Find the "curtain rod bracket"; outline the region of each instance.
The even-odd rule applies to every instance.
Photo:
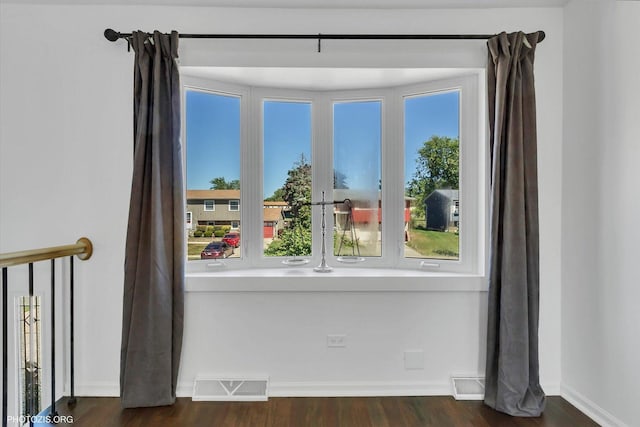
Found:
[[[127,51],[130,52],[131,50],[131,37],[130,35],[122,34],[110,28],[106,28],[104,32],[104,37],[109,41],[114,42],[121,38],[126,40],[127,44]]]
[[[321,38],[322,34],[320,33],[318,33],[318,48],[317,52],[320,53],[321,53],[321,44],[322,36]]]

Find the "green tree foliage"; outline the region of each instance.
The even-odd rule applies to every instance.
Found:
[[[424,202],[427,196],[437,189],[459,189],[459,138],[454,138],[437,136],[433,135],[418,151],[418,156],[416,159],[416,169],[411,180],[407,184],[406,192],[408,196],[416,197],[416,214],[419,216],[424,216]]]
[[[311,165],[302,153],[300,158],[288,172],[288,176],[282,188],[276,191],[272,197],[280,197],[290,205],[291,218],[288,228],[284,229],[279,239],[273,241],[265,251],[266,256],[306,256],[311,254],[311,208],[309,204],[311,200]]]
[[[210,181],[211,186],[210,189],[215,190],[240,190],[240,183],[239,179],[228,181],[228,183],[224,177],[216,177]]]
[[[265,201],[284,201],[284,188],[282,187],[277,189],[276,189],[271,197],[265,198]]]
[[[293,168],[288,171],[288,176],[283,187],[283,197],[290,207],[291,213],[291,220],[290,227],[295,228],[299,226],[305,229],[311,229],[311,208],[309,204],[311,201],[311,165],[303,154],[301,154],[300,160],[293,164]]]
[[[294,228],[288,228],[284,230],[279,239],[273,241],[265,250],[265,255],[270,256],[304,256],[311,255],[311,230],[299,226]]]
[[[349,189],[349,188],[347,184],[347,178],[345,174],[339,171],[334,169],[334,189]]]

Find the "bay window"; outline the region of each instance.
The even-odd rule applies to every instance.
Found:
[[[456,273],[479,273],[484,264],[485,148],[480,124],[481,106],[479,74],[470,72],[458,77],[410,85],[351,90],[333,88],[306,90],[233,84],[186,76],[183,81],[185,103],[183,127],[186,156],[187,194],[200,193],[207,201],[227,197],[228,209],[209,212],[186,205],[192,216],[192,229],[188,230],[189,271],[215,271],[220,268],[314,266],[319,263],[322,240],[322,210],[318,203],[325,199],[324,225],[327,262],[334,267],[385,267]],[[215,261],[198,259],[198,245],[207,244],[206,238],[193,236],[201,219],[223,225],[227,220],[240,233],[241,243],[231,258]]]

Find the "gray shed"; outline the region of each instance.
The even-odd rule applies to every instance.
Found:
[[[459,191],[451,189],[436,190],[429,194],[425,200],[426,226],[427,230],[446,231],[451,227],[458,225],[459,217]]]

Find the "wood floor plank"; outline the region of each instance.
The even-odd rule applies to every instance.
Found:
[[[194,402],[187,398],[178,398],[175,405],[155,408],[122,409],[118,398],[79,397],[75,406],[69,408],[64,399],[57,405],[60,416],[73,416],[73,423],[59,423],[58,426],[89,427],[199,427],[203,426],[228,427],[478,427],[598,427],[596,423],[562,398],[553,396],[547,398],[547,406],[543,416],[535,418],[516,418],[495,411],[478,401],[457,401],[449,396],[426,397],[272,398],[265,402]],[[47,424],[35,424],[43,427]]]
[[[384,409],[383,402],[385,398],[379,397],[371,398],[371,399],[367,409],[369,414],[369,417],[371,421],[371,425],[377,427],[393,427],[389,422],[386,416]]]

